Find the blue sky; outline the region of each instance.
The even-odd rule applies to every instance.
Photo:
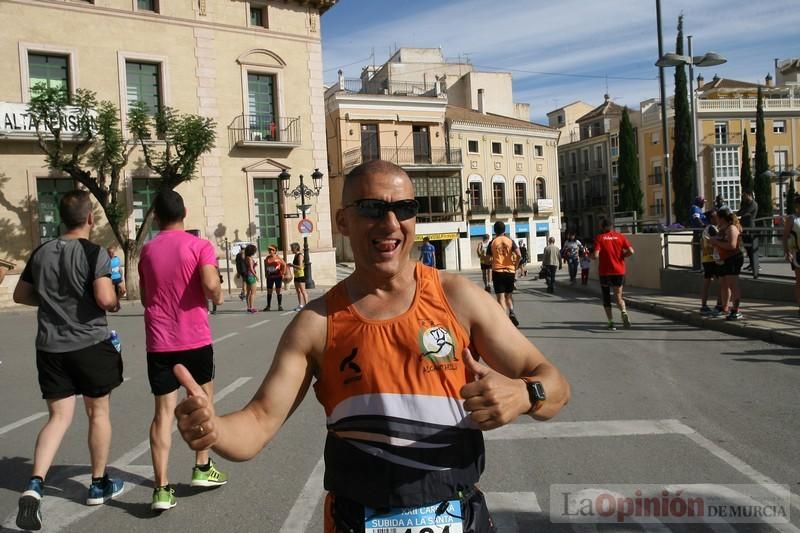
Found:
[[[579,99],[597,106],[607,90],[615,102],[637,110],[641,100],[658,96],[658,69],[653,65],[658,55],[656,31],[655,0],[342,0],[322,17],[325,83],[335,83],[337,68],[343,68],[346,77],[358,77],[361,67],[372,62],[383,64],[395,47],[441,47],[446,58],[468,57],[478,70],[510,71],[514,76],[514,101],[531,103],[533,121],[546,122],[546,112]],[[800,57],[800,4],[795,0],[661,0],[665,52],[674,51],[678,14],[684,12],[684,35],[693,35],[694,55],[713,50],[728,58],[728,64],[697,70],[709,81],[715,73],[728,78],[761,83],[766,74],[773,71],[773,58]],[[667,92],[672,94],[674,70],[667,69]]]

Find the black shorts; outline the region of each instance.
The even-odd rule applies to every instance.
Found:
[[[716,278],[720,276],[720,265],[713,261],[707,262],[702,263],[704,272],[704,278],[709,279]]]
[[[491,265],[489,264],[480,263],[482,264],[480,266],[481,270],[489,270],[491,269]]]
[[[123,365],[121,355],[107,339],[99,343],[82,349],[69,352],[55,353],[37,350],[36,357],[39,385],[44,399],[57,399],[79,394],[92,398],[104,397],[123,382]]]
[[[795,257],[795,264],[796,264],[800,265],[800,251],[796,251],[795,253],[794,251]],[[797,270],[794,264],[790,264],[793,271]]]
[[[306,277],[304,276],[295,276],[294,279],[294,283],[296,284],[305,283],[306,281]]]
[[[516,277],[514,272],[498,272],[492,271],[492,281],[495,294],[509,293],[513,293],[515,279]]]
[[[599,276],[600,284],[602,286],[622,287],[624,285],[625,275],[611,275],[609,276]]]
[[[281,289],[282,287],[282,278],[270,278],[268,277],[266,281],[267,281],[267,287],[268,289],[272,289],[273,287],[277,289]]]
[[[173,367],[177,364],[184,365],[198,384],[202,385],[213,380],[215,370],[213,358],[213,346],[209,344],[203,347],[184,351],[166,352],[147,352],[148,376],[152,393],[157,396],[168,394],[178,389],[180,385],[173,372]]]
[[[738,253],[725,259],[723,265],[720,266],[719,273],[720,276],[737,276],[740,274],[744,261],[744,254]]]

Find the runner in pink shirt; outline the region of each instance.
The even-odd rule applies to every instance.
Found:
[[[169,486],[167,474],[172,428],[179,384],[171,369],[178,363],[185,365],[209,396],[213,395],[214,366],[212,340],[206,305],[209,298],[219,306],[224,300],[220,283],[215,252],[212,244],[185,231],[183,221],[187,213],[182,198],[176,191],[163,191],[156,197],[154,204],[155,216],[160,229],[159,234],[143,248],[139,265],[141,301],[144,307],[148,372],[151,389],[155,397],[155,413],[150,431],[150,443],[154,474],[154,489],[151,508],[156,511],[163,511],[176,506],[175,490]],[[206,450],[196,453],[195,466],[192,471],[191,486],[210,487],[226,484],[228,476],[216,469]]]

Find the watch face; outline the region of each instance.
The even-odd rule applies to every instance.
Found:
[[[535,382],[528,382],[528,387],[531,397],[537,401],[542,401],[546,399],[544,389],[541,383],[537,381]]]

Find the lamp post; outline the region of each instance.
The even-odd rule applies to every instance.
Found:
[[[663,54],[655,64],[661,68],[668,67],[689,66],[690,100],[690,106],[692,129],[692,136],[691,155],[693,163],[693,192],[692,196],[697,196],[701,194],[703,190],[703,186],[700,182],[697,163],[698,151],[697,121],[696,116],[695,93],[693,70],[693,66],[704,67],[717,66],[726,63],[727,59],[720,55],[714,52],[709,52],[701,56],[692,56],[692,36],[687,36],[688,44],[688,56],[671,53]]]
[[[666,193],[667,212],[666,213],[666,226],[671,225],[672,203],[671,205],[670,161],[668,130],[667,122],[665,78],[664,77],[664,67],[658,64],[659,68],[661,117],[662,121],[662,140],[664,164],[664,181]],[[660,0],[656,0],[657,29],[659,61],[664,56],[663,49],[663,42],[661,16],[661,4]]]
[[[304,184],[304,177],[301,173],[299,177],[300,182],[298,186],[293,189],[289,190],[290,179],[290,175],[285,169],[280,173],[279,177],[283,191],[285,197],[291,197],[301,202],[296,206],[301,212],[303,221],[307,220],[306,213],[312,206],[305,201],[309,201],[314,197],[319,196],[322,186],[322,181],[323,175],[318,168],[312,174],[313,184],[313,188],[309,187]],[[303,245],[304,273],[306,280],[306,286],[309,290],[315,288],[315,284],[313,280],[308,243],[308,232],[303,232]]]
[[[800,174],[796,169],[790,169],[788,170],[782,170],[778,173],[771,170],[768,170],[761,174],[761,177],[767,178],[772,182],[776,182],[779,189],[779,216],[784,217],[784,203],[783,186],[787,179],[791,180],[795,180]]]

